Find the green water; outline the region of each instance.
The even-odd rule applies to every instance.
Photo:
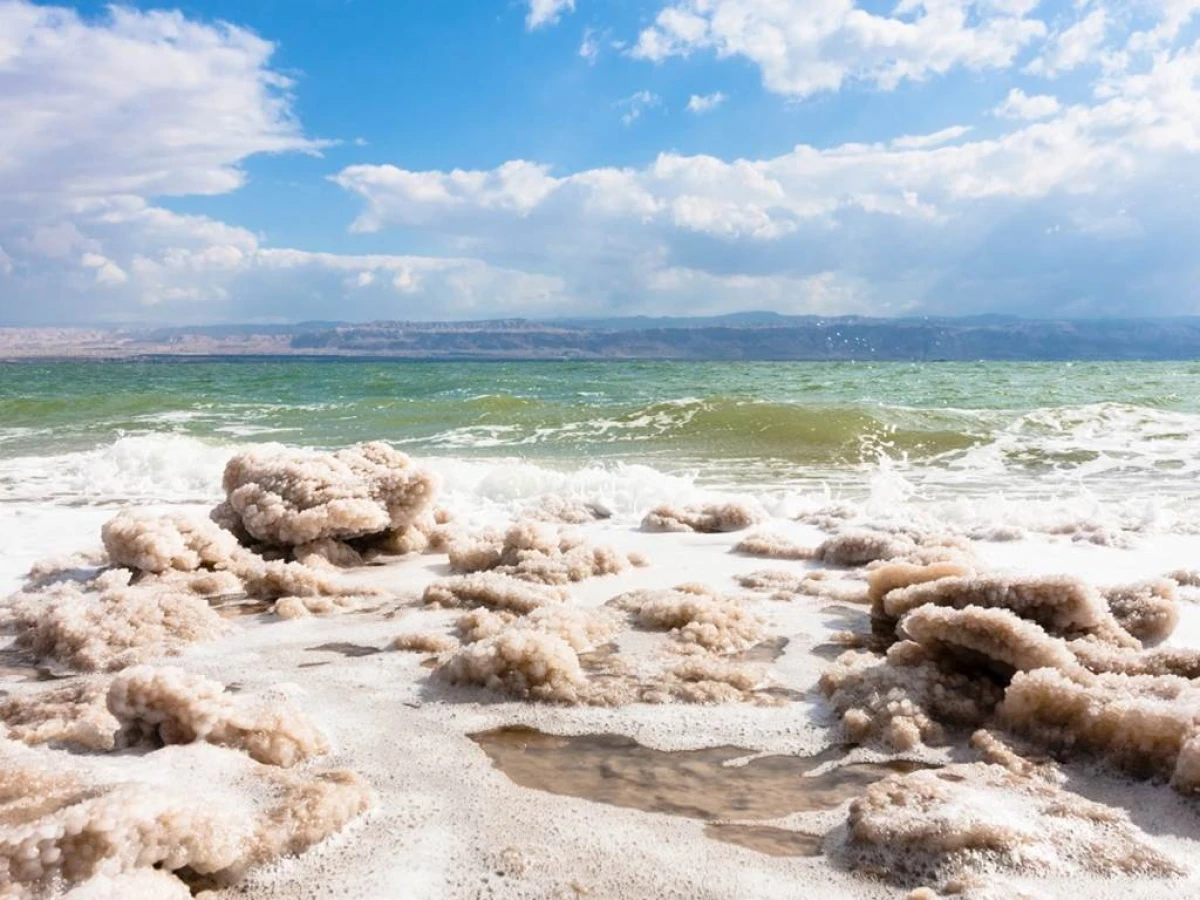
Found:
[[[134,434],[182,434],[217,443],[269,440],[328,448],[366,439],[387,439],[414,452],[450,456],[501,456],[575,460],[776,461],[797,467],[857,465],[880,454],[955,466],[980,448],[995,447],[1001,464],[1031,470],[1088,466],[1100,458],[1132,461],[1162,472],[1189,467],[1184,449],[1200,438],[1200,365],[1161,363],[1048,364],[724,363],[476,363],[264,361],[12,364],[0,366],[0,457],[44,456],[93,449]]]

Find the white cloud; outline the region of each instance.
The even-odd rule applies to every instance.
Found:
[[[631,125],[639,119],[646,110],[659,107],[662,99],[648,90],[640,90],[631,95],[616,102],[614,106],[625,111],[622,115],[622,122],[627,126]]]
[[[592,28],[586,28],[583,34],[578,52],[580,57],[584,59],[590,64],[594,64],[600,53],[600,42],[598,37]]]
[[[718,91],[711,94],[705,95],[691,95],[687,104],[687,110],[695,114],[704,114],[713,111],[727,100],[727,96],[722,91]]]
[[[238,187],[245,180],[238,164],[250,154],[317,150],[321,145],[305,137],[292,114],[288,79],[267,67],[274,46],[255,35],[232,26],[196,24],[176,12],[141,12],[113,6],[100,21],[87,21],[71,10],[13,1],[0,3],[0,66],[5,75],[0,94],[0,120],[5,151],[0,158],[0,196],[10,216],[54,204],[68,208],[79,199],[121,193],[147,195],[220,193]]]
[[[1001,118],[1023,120],[1034,120],[1045,119],[1058,113],[1061,107],[1056,97],[1049,95],[1028,95],[1018,88],[1013,88],[1001,103],[992,109],[993,115]]]
[[[564,300],[562,279],[495,266],[465,256],[337,255],[264,247],[254,233],[207,217],[174,213],[153,203],[155,196],[222,193],[244,183],[243,160],[258,153],[317,152],[323,144],[305,136],[291,109],[290,80],[268,66],[274,46],[253,34],[229,25],[196,23],[175,12],[141,12],[117,6],[98,18],[83,19],[73,10],[0,0],[0,245],[0,270],[7,276],[0,291],[0,317],[9,322],[163,319],[182,321],[268,317],[292,319],[327,315],[352,290],[355,315],[412,316],[480,314],[486,302],[527,312]],[[505,171],[492,202],[516,213],[536,202],[539,172]],[[476,204],[489,190],[487,183],[469,187]]]
[[[116,263],[102,255],[93,253],[84,253],[79,263],[84,267],[95,271],[95,280],[98,285],[110,287],[126,283],[128,279],[127,274]]]
[[[529,8],[526,17],[526,28],[531,31],[546,26],[556,24],[564,13],[569,13],[575,10],[575,0],[528,0]]]
[[[1025,71],[1031,74],[1049,77],[1098,61],[1098,52],[1105,38],[1109,22],[1106,10],[1101,7],[1094,10],[1082,19],[1055,36],[1046,52],[1027,66]]]
[[[906,135],[893,139],[890,143],[890,147],[901,150],[923,150],[943,145],[959,139],[971,131],[970,126],[960,126],[951,126],[933,133],[924,135]]]
[[[366,201],[356,227],[366,230],[419,226],[424,234],[500,265],[521,268],[534,263],[563,276],[567,292],[607,309],[626,296],[651,306],[677,302],[687,309],[772,303],[795,295],[800,308],[953,311],[1003,308],[1046,314],[1069,290],[1083,311],[1143,314],[1200,298],[1191,286],[1190,241],[1180,246],[1184,196],[1200,197],[1195,158],[1200,152],[1200,44],[1157,57],[1150,67],[1136,73],[1105,76],[1106,94],[1089,103],[1050,108],[1043,98],[1018,95],[1009,106],[1042,119],[1016,121],[998,135],[971,139],[966,124],[880,143],[797,147],[779,156],[758,160],[664,153],[644,167],[590,169],[564,175],[526,160],[479,172],[414,172],[365,165],[343,170],[335,180]],[[1130,299],[1148,283],[1149,273],[1107,251],[1096,261],[1088,246],[1135,237],[1164,248],[1145,262],[1160,286],[1153,298]],[[817,295],[800,287],[819,277],[851,289]],[[1058,222],[1095,223],[1091,229],[1078,225],[1051,238],[1046,229]]]
[[[796,98],[838,89],[848,80],[887,90],[907,79],[919,80],[960,67],[975,70],[1007,68],[1028,44],[1045,33],[1045,24],[1027,15],[1033,4],[1025,2],[1008,3],[983,0],[901,0],[890,15],[878,15],[845,0],[678,0],[658,13],[654,24],[641,32],[631,54],[654,62],[709,49],[721,57],[744,57],[759,67],[766,89]]]
[[[733,158],[666,152],[643,164],[565,172],[522,158],[474,170],[412,170],[394,165],[354,165],[331,178],[362,201],[352,231],[379,233],[370,243],[386,247],[389,228],[419,232],[424,253],[337,254],[268,246],[265,238],[230,223],[166,210],[158,197],[234,190],[245,180],[243,164],[255,154],[320,151],[293,118],[290,82],[270,67],[271,44],[235,27],[195,23],[175,13],[114,12],[86,21],[72,11],[0,1],[0,318],[9,321],[415,318],[608,312],[717,312],[766,307],[793,312],[964,312],[999,309],[1044,314],[1057,310],[1143,314],[1200,310],[1192,213],[1200,196],[1200,43],[1175,45],[1200,0],[1176,0],[1122,43],[1115,14],[1089,56],[1060,55],[1061,34],[1045,48],[1057,68],[1103,55],[1086,103],[1012,90],[976,132],[966,115],[942,130],[832,146],[801,144],[769,158]],[[828,0],[680,0],[663,9],[636,52],[658,59],[704,51],[757,63],[769,88],[794,97],[853,83],[881,88],[959,68],[980,70],[1011,65],[1039,32],[1032,0],[904,0],[886,16]],[[620,102],[629,123],[663,101],[644,90]]]

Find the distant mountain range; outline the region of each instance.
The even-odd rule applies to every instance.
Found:
[[[1142,319],[1038,320],[1001,316],[950,318],[896,318],[787,316],[766,312],[748,312],[716,317],[645,317],[537,320],[512,319],[471,322],[381,322],[363,323],[310,322],[291,325],[225,325],[145,328],[58,328],[0,329],[0,359],[301,356],[415,359],[543,360],[564,359],[597,360],[639,359],[718,360],[1200,360],[1200,318]]]

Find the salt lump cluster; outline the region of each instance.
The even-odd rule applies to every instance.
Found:
[[[154,655],[169,654],[195,642],[215,639],[231,629],[202,595],[184,591],[174,585],[151,581],[131,586],[127,583],[131,573],[116,570],[82,585],[62,583],[12,597],[5,608],[0,608],[0,622],[16,631],[16,645],[41,657],[81,671],[116,671]]]
[[[433,478],[386,444],[372,443],[332,453],[265,448],[235,456],[227,465],[224,482],[228,497],[208,522],[184,516],[121,512],[103,526],[101,535],[112,569],[96,576],[72,579],[57,571],[36,572],[28,590],[0,607],[0,624],[15,629],[18,645],[39,656],[82,671],[116,671],[148,658],[169,654],[189,644],[218,637],[230,630],[209,601],[237,595],[273,602],[281,617],[294,618],[351,606],[371,591],[342,584],[334,575],[306,563],[328,566],[361,564],[363,551],[424,548],[440,525],[430,512],[434,491]]]
[[[1183,874],[1179,867],[1151,846],[1123,812],[1079,797],[1040,777],[1013,772],[998,764],[970,763],[890,777],[871,786],[850,805],[844,842],[835,852],[860,871],[874,872],[904,884],[969,882],[973,873],[1016,871],[1023,874],[1064,875],[1079,873],[1167,876]]]
[[[722,596],[702,585],[689,584],[663,591],[637,591],[615,598],[612,605],[632,613],[640,626],[649,630],[668,631],[681,643],[720,653],[727,653],[745,649],[761,640],[765,635],[763,623],[746,609],[740,601]]]
[[[738,531],[756,524],[765,518],[764,512],[754,504],[733,501],[725,503],[678,507],[663,505],[656,507],[646,514],[641,524],[643,530],[653,532],[692,532],[713,533]]]
[[[412,464],[410,458],[382,442],[373,442],[330,453],[273,448],[242,453],[228,462],[222,482],[228,498],[214,513],[215,520],[242,530],[254,540],[272,546],[297,547],[319,541],[342,541],[402,531],[414,525],[431,505],[436,486],[431,475]]]
[[[370,792],[354,773],[306,771],[306,762],[326,752],[326,740],[309,720],[279,698],[232,694],[222,684],[178,668],[141,665],[232,630],[215,607],[242,598],[275,601],[275,611],[288,617],[335,609],[365,593],[340,582],[330,568],[362,564],[364,554],[411,552],[441,541],[445,518],[431,512],[433,478],[386,444],[367,444],[330,454],[267,448],[236,456],[225,469],[226,500],[209,520],[123,511],[102,527],[105,559],[73,559],[34,568],[25,590],[0,606],[0,624],[14,634],[16,646],[58,667],[99,674],[52,686],[30,684],[0,699],[0,896],[34,897],[82,886],[101,895],[187,896],[185,883],[167,873],[181,871],[232,884],[251,866],[303,851],[366,810]],[[204,772],[207,783],[228,796],[198,799],[175,797],[160,788],[179,769]],[[97,753],[125,751],[111,759],[63,751],[81,747]]]
[[[308,848],[341,828],[368,807],[370,791],[352,772],[336,771],[302,775],[265,768],[231,751],[203,745],[159,751],[163,756],[142,761],[150,775],[145,781],[111,778],[83,757],[73,757],[69,774],[55,755],[0,738],[0,896],[19,898],[44,896],[83,883],[108,884],[112,896],[128,896],[120,888],[140,882],[153,869],[211,877],[218,884],[235,883],[246,869]],[[180,796],[159,787],[164,772],[178,767],[197,768],[205,773],[207,789],[203,796]],[[178,878],[160,877],[157,897],[187,896],[186,886]]]
[[[642,566],[646,562],[637,555],[623,555],[611,547],[590,545],[581,535],[533,521],[521,521],[502,531],[490,529],[480,534],[451,541],[447,550],[451,569],[458,573],[492,572],[532,582],[554,585],[563,585],[602,575],[619,574],[633,565]]]
[[[521,699],[570,704],[613,706],[635,703],[682,703],[777,702],[773,697],[758,693],[764,679],[760,669],[723,657],[749,647],[764,638],[763,624],[738,601],[725,598],[703,585],[686,585],[666,591],[640,591],[618,596],[604,609],[586,609],[564,603],[566,596],[529,595],[521,590],[522,582],[491,575],[489,581],[469,582],[478,575],[432,584],[425,597],[443,605],[475,607],[460,617],[456,627],[465,646],[442,660],[438,673],[452,684],[478,686]],[[647,677],[640,677],[617,658],[600,678],[590,677],[580,656],[613,637],[626,617],[645,630],[669,632],[677,652],[688,656]],[[402,636],[401,646],[434,646],[415,636]],[[523,585],[543,591],[552,590],[540,585]]]
[[[142,666],[124,671],[113,680],[107,695],[107,705],[119,727],[116,743],[120,746],[134,746],[146,740],[162,745],[191,743],[201,741],[245,751],[258,762],[287,768],[327,750],[324,738],[305,717],[285,704],[253,704],[227,693],[223,685],[177,668],[157,668]]]
[[[1034,744],[1060,753],[1087,751],[1136,776],[1169,779],[1175,788],[1188,794],[1200,790],[1200,731],[1193,711],[1200,707],[1200,692],[1193,680],[1200,672],[1200,652],[1146,649],[1145,643],[1165,639],[1178,619],[1173,583],[1162,580],[1099,591],[1075,578],[956,574],[954,566],[893,564],[876,568],[869,576],[875,637],[890,645],[885,654],[845,653],[822,678],[821,686],[854,741],[881,743],[903,750],[945,738],[944,728],[996,723]]]

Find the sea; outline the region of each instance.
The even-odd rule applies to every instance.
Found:
[[[467,538],[515,523],[557,529],[533,515],[565,500],[596,515],[579,526],[584,540],[639,563],[551,590],[580,618],[611,613],[619,597],[664,596],[688,602],[708,585],[762,621],[764,641],[724,662],[749,668],[756,702],[665,702],[609,706],[544,702],[482,675],[473,686],[447,682],[451,652],[401,653],[396,638],[452,637],[462,611],[426,604],[423,591],[453,572],[444,552],[415,553],[332,574],[373,590],[358,606],[331,606],[299,618],[249,603],[228,620],[230,632],[150,661],[224,684],[233,696],[294,702],[328,739],[327,759],[300,767],[298,778],[327,764],[356,771],[371,792],[371,809],[312,851],[253,871],[215,897],[514,897],[893,898],[920,884],[877,864],[861,874],[841,854],[848,805],[867,782],[819,796],[792,768],[850,753],[820,685],[849,638],[872,633],[864,571],[794,555],[764,560],[738,548],[747,533],[659,533],[642,521],[648,511],[726,503],[756,514],[755,527],[807,548],[854,528],[969,546],[971,566],[990,577],[1032,577],[1033,599],[1081,583],[1103,587],[1165,578],[1179,624],[1163,645],[1186,661],[1200,638],[1200,363],[943,363],[213,361],[171,360],[0,364],[0,597],[20,589],[36,560],[66,560],[40,569],[88,586],[96,571],[101,526],[125,508],[203,519],[224,496],[221,476],[230,457],[262,444],[326,450],[385,440],[434,475],[451,528]],[[1025,808],[1051,787],[991,788],[946,806],[955,828],[996,827],[1017,847],[999,861],[983,853],[965,870],[984,879],[976,898],[1077,897],[1136,900],[1198,895],[1200,835],[1193,802],[1158,779],[1135,780],[1086,756],[1061,763],[1072,803]],[[52,747],[35,752],[87,780],[153,783],[181,804],[220,793],[212,808],[251,809],[261,795],[245,779],[277,777],[233,750],[196,744],[104,754]],[[564,656],[595,678],[649,677],[690,660],[676,638],[625,621],[612,643]],[[107,684],[108,675],[40,668],[0,641],[0,696],[69,703],[68,687]],[[1137,839],[1175,862],[1183,876],[1115,868],[1107,855]],[[976,758],[960,734],[907,760],[915,766],[943,766]],[[1156,709],[1154,722],[1195,721],[1200,695],[1189,688]],[[40,595],[49,609],[101,610],[106,596],[61,600],[53,585]],[[808,587],[781,599],[768,586],[783,576]],[[94,897],[165,896],[94,885]],[[876,746],[842,761],[887,763]],[[936,853],[937,835],[896,852]],[[731,810],[716,804],[727,781]],[[554,659],[529,663],[544,677]],[[89,618],[69,638],[87,640]]]
[[[1021,501],[1017,515],[1034,515],[1033,506],[1085,505],[1104,522],[1167,528],[1200,525],[1193,511],[1200,458],[1200,363],[981,363],[411,362],[292,361],[67,362],[0,365],[0,504],[112,505],[134,501],[191,502],[215,497],[224,460],[246,444],[267,442],[326,449],[380,439],[442,468],[449,489],[478,492],[481,500],[509,500],[550,490],[601,493],[619,507],[645,503],[647,493],[708,489],[841,498],[991,504]]]

